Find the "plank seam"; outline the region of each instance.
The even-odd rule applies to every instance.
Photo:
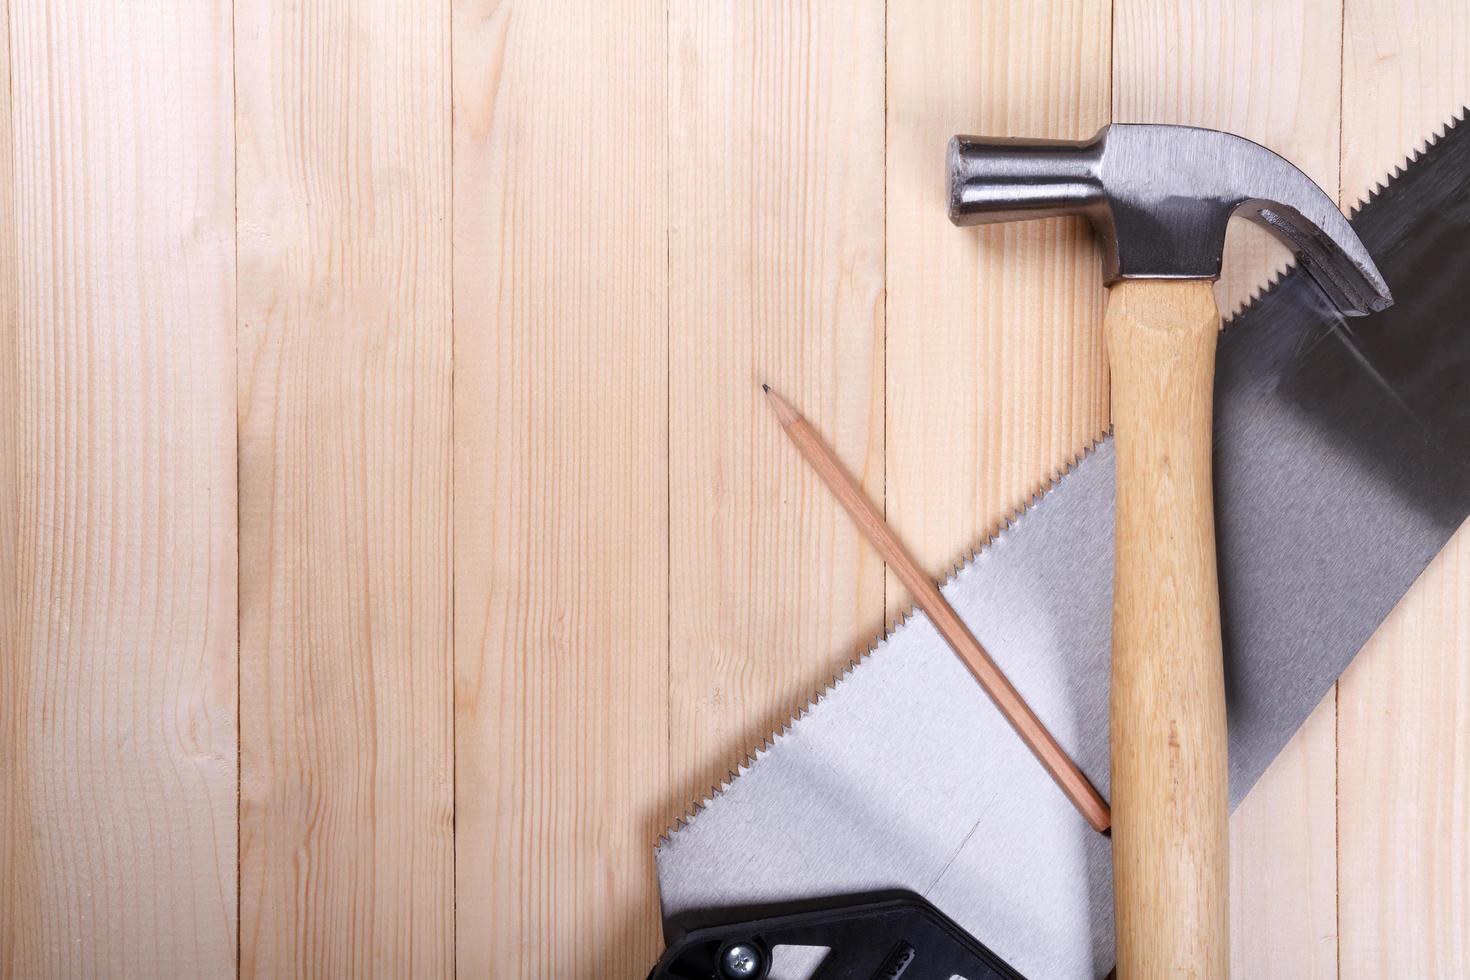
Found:
[[[448,419],[448,613],[448,701],[451,732],[449,747],[451,782],[450,801],[451,805],[450,944],[448,963],[450,977],[458,979],[458,825],[457,652],[457,549],[454,545],[456,522],[456,450],[455,427],[457,402],[455,397],[457,320],[455,279],[457,267],[455,260],[456,176],[454,110],[455,35],[452,0],[444,0],[445,70],[446,141],[448,149],[448,195],[446,221],[448,229],[449,308]]]
[[[236,701],[235,706],[236,790],[235,811],[236,874],[235,885],[235,976],[240,978],[243,967],[243,795],[242,682],[242,596],[240,567],[241,535],[240,505],[242,484],[240,384],[239,220],[238,89],[238,56],[237,3],[233,0],[230,5],[231,105],[233,245],[234,359],[234,387],[233,396],[235,435],[235,495],[234,510],[235,536],[235,617],[236,621],[235,666]]]
[[[890,123],[889,86],[889,40],[888,35],[890,8],[889,0],[884,0],[883,35],[883,172],[882,240],[884,249],[882,285],[883,301],[882,358],[882,468],[882,486],[881,495],[883,516],[887,522],[889,515],[888,483],[890,459],[888,451],[889,437],[889,412],[887,390],[889,375],[889,301],[888,278],[889,172]],[[886,618],[888,614],[888,599],[889,569],[885,561],[881,577],[881,613]]]
[[[1342,979],[1342,944],[1341,897],[1342,893],[1341,804],[1341,725],[1340,696],[1341,684],[1340,679],[1333,682],[1333,828],[1334,838],[1333,857],[1334,911],[1334,975],[1338,980]],[[1337,175],[1337,202],[1340,209],[1347,196],[1343,184],[1343,164],[1347,150],[1345,136],[1345,77],[1347,61],[1346,41],[1348,0],[1339,3],[1339,44],[1338,67],[1339,102]]]
[[[671,51],[673,46],[671,0],[664,0],[665,97],[664,114],[665,138],[664,142],[665,236],[665,491],[665,744],[665,786],[674,786],[672,759],[674,752],[673,728],[674,700],[672,672],[673,605],[672,584],[672,295],[673,274],[672,261],[672,108],[675,103],[672,89]],[[666,812],[660,815],[659,824],[666,823],[669,819]]]
[[[1334,823],[1334,975],[1340,980],[1342,976],[1342,953],[1341,896],[1342,892],[1341,855],[1341,749],[1340,730],[1341,724],[1340,701],[1341,680],[1333,683],[1333,701]]]

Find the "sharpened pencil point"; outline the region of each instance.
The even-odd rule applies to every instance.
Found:
[[[779,421],[783,427],[788,427],[800,419],[799,413],[778,393],[767,384],[762,384],[763,389],[776,414]]]
[[[770,392],[770,388],[769,384],[762,383],[762,388],[764,392],[768,393]]]

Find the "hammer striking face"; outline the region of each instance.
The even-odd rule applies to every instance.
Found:
[[[949,144],[950,219],[960,226],[1075,214],[1089,217],[1104,248],[1104,277],[1109,285],[1120,279],[1213,279],[1219,277],[1226,224],[1237,213],[1267,228],[1299,254],[1306,269],[1345,315],[1361,315],[1391,306],[1391,293],[1360,239],[1330,198],[1293,164],[1260,145],[1229,133],[1175,125],[1113,124],[1085,142],[956,136]]]

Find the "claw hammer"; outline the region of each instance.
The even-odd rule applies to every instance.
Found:
[[[1211,284],[1219,275],[1227,221],[1236,213],[1264,226],[1292,247],[1314,279],[1344,315],[1362,315],[1391,305],[1390,292],[1359,237],[1323,190],[1286,159],[1243,137],[1212,130],[1170,125],[1113,124],[1084,142],[956,136],[949,144],[950,220],[962,226],[1079,214],[1088,217],[1100,242],[1108,296],[1104,326],[1110,371],[1117,473],[1110,730],[1113,866],[1119,979],[1195,977],[1225,979],[1228,971],[1228,802],[1227,727],[1215,550],[1211,446],[1214,359],[1219,320]]]

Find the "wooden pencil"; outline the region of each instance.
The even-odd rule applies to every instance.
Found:
[[[1100,833],[1110,828],[1109,806],[989,656],[933,582],[918,566],[881,514],[810,424],[784,399],[768,385],[762,385],[784,430],[876,550],[914,597],[916,603],[958,655],[1015,731],[1089,824]]]

